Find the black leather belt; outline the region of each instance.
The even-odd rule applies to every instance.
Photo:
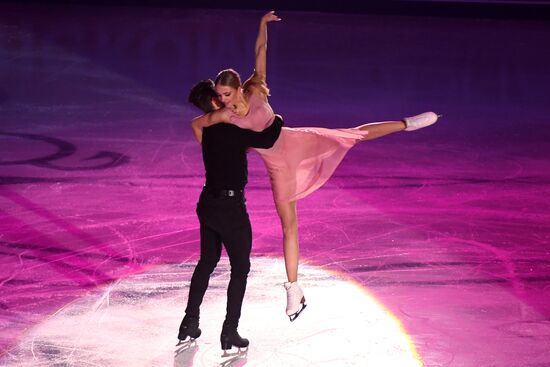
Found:
[[[244,190],[221,189],[212,189],[205,187],[204,186],[203,191],[210,196],[217,198],[228,197],[242,198],[244,195]]]

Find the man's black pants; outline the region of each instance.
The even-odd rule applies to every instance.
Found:
[[[227,293],[226,325],[235,329],[238,325],[250,267],[250,256],[252,241],[252,235],[250,221],[246,209],[244,195],[240,193],[234,197],[214,195],[203,189],[197,207],[197,213],[200,224],[200,258],[192,276],[185,319],[198,321],[200,313],[199,309],[208,285],[210,276],[220,259],[222,242],[224,244],[231,266],[231,273]]]

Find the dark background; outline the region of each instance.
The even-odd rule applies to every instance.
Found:
[[[278,1],[270,0],[266,1],[246,0],[235,1],[219,0],[188,1],[166,0],[75,0],[24,1],[4,1],[0,3],[35,4],[75,4],[121,6],[163,7],[229,9],[240,9],[259,10],[272,9],[280,11],[312,11],[338,13],[352,13],[396,15],[419,15],[505,19],[550,19],[550,1],[539,0],[523,1],[446,1],[442,0],[424,1],[354,1],[350,0],[330,1],[317,1],[313,0],[297,1]]]

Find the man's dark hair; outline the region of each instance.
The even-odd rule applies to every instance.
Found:
[[[188,97],[188,101],[198,108],[202,110],[204,113],[208,113],[214,110],[212,103],[212,98],[217,98],[217,93],[215,90],[215,86],[213,80],[207,79],[209,80],[203,80],[193,86]]]

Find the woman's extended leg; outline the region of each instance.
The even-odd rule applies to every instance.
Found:
[[[396,132],[405,130],[408,131],[413,131],[434,124],[441,116],[436,114],[433,112],[424,112],[424,113],[414,116],[404,118],[402,121],[392,121],[376,122],[362,125],[357,127],[359,130],[368,131],[368,135],[362,140],[371,140]]]
[[[405,122],[401,121],[385,121],[383,122],[377,122],[365,124],[357,127],[359,129],[363,131],[368,131],[368,135],[362,140],[371,140],[393,133],[405,130],[406,126]]]

